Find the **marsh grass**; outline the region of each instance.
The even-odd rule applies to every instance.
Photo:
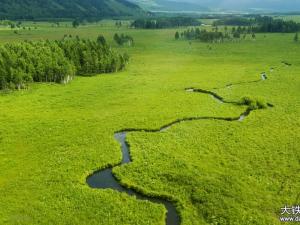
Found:
[[[216,90],[219,95],[231,101],[239,101],[242,96],[253,96],[242,101],[255,107],[265,107],[265,102],[272,103],[275,107],[254,112],[242,122],[216,121],[191,121],[179,124],[161,133],[131,133],[128,138],[134,163],[113,170],[123,184],[148,192],[171,197],[179,201],[178,206],[183,225],[222,224],[245,224],[277,225],[280,208],[286,204],[293,205],[299,196],[300,177],[299,172],[300,108],[299,95],[300,45],[295,45],[292,34],[258,34],[255,41],[247,40],[235,43],[212,44],[210,50],[206,44],[197,42],[175,41],[173,36],[176,30],[136,30],[125,27],[117,28],[112,21],[92,24],[74,29],[70,27],[53,27],[47,23],[36,23],[37,29],[20,31],[18,35],[9,30],[0,30],[0,42],[47,39],[61,39],[64,34],[96,39],[102,33],[113,46],[113,33],[127,33],[135,39],[135,46],[131,48],[121,47],[120,51],[128,52],[132,59],[126,70],[112,75],[89,77],[76,77],[72,83],[67,85],[51,84],[34,84],[27,90],[0,95],[0,224],[48,224],[164,225],[165,210],[163,206],[145,201],[138,201],[133,197],[110,190],[92,190],[85,184],[86,176],[96,170],[111,165],[117,165],[121,160],[120,147],[113,137],[114,132],[128,128],[138,128],[159,129],[162,125],[179,118],[209,116],[214,117],[236,117],[243,111],[240,106],[216,102],[211,96],[184,92],[185,87],[196,87],[208,90],[230,84],[260,79],[260,72],[276,68],[266,81],[233,86]],[[289,62],[292,66],[286,67],[281,61]]]

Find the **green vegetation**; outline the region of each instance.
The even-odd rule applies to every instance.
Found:
[[[23,19],[29,19],[33,20],[37,19],[45,19],[78,18],[92,20],[98,20],[103,18],[119,16],[140,16],[146,14],[138,6],[125,0],[87,0],[83,1],[79,0],[13,0],[15,1],[7,0],[0,0],[0,19],[12,19],[16,20]]]
[[[294,37],[294,41],[297,42],[298,42],[299,39],[298,34],[297,32]]]
[[[0,26],[10,26],[12,28],[17,27],[15,26],[21,25],[21,22],[19,22],[16,24],[15,22],[8,20],[0,20]]]
[[[229,39],[230,37],[227,33],[225,36],[222,32],[214,31],[208,31],[204,29],[200,30],[199,28],[193,29],[194,28],[184,31],[180,36],[188,40],[199,40],[205,42],[223,42],[225,38],[226,39]]]
[[[258,31],[256,32],[265,32],[276,33],[280,32],[285,33],[291,33],[296,32],[300,30],[300,23],[298,23],[294,21],[286,21],[279,19],[274,19],[271,17],[259,17],[257,20],[258,26],[256,30]]]
[[[80,25],[80,23],[77,19],[73,21],[72,24],[73,27],[76,28]]]
[[[65,56],[62,49],[55,43],[42,41],[40,42],[26,42],[10,44],[6,44],[0,47],[0,89],[5,89],[9,88],[14,89],[20,89],[25,88],[28,83],[32,81],[39,82],[67,82],[72,79],[75,74],[75,70],[74,66]]]
[[[169,28],[185,26],[197,26],[201,24],[196,18],[182,17],[172,17],[168,18],[161,18],[151,19],[153,18],[139,19],[136,20],[130,25],[135,28],[152,29],[156,29]]]
[[[92,41],[88,39],[87,40],[78,38],[74,39],[65,38],[63,41],[56,41],[61,49],[63,49],[65,56],[75,65],[77,73],[81,75],[88,74],[107,73],[116,72],[124,69],[129,59],[127,54],[120,54],[116,51],[112,50],[110,46],[106,44],[106,42],[103,36],[98,36],[97,41]]]
[[[228,17],[225,17],[214,21],[213,24],[214,26],[218,26],[222,25],[227,26],[250,26],[255,24],[255,20],[250,18],[248,18],[237,16],[232,16]]]
[[[121,46],[127,44],[125,45],[132,46],[134,43],[134,41],[132,37],[128,35],[123,34],[123,33],[119,35],[117,32],[114,36],[114,39],[117,44]]]
[[[70,39],[65,37],[63,41],[58,41],[52,42],[48,41],[30,42],[8,43],[0,47],[0,89],[21,89],[27,87],[27,84],[32,81],[37,82],[48,82],[67,83],[72,80],[75,74],[90,74],[115,72],[124,68],[128,61],[128,56],[126,55],[119,54],[111,49],[106,43],[102,36],[99,36],[97,42],[89,40],[82,40],[78,38],[74,39]]]
[[[241,38],[241,35],[245,40],[247,36],[247,35],[254,31],[250,30],[252,29],[246,29],[246,27],[243,27],[239,26],[238,28],[234,27],[233,26],[231,32],[228,31],[228,27],[224,27],[224,33],[223,31],[219,31],[218,27],[214,27],[212,31],[208,31],[205,29],[200,29],[199,27],[195,28],[190,28],[182,32],[180,36],[185,39],[190,40],[199,40],[203,42],[219,42],[236,40]],[[179,38],[179,34],[178,30],[175,34],[175,39],[178,40]],[[253,40],[256,36],[253,32],[251,36]]]
[[[279,33],[277,32],[285,33],[289,33],[296,32],[300,30],[300,23],[298,23],[292,20],[285,20],[277,18],[275,20],[273,17],[265,16],[257,16],[248,18],[235,16],[233,17],[227,17],[217,20],[213,23],[215,27],[216,26],[223,25],[229,26],[227,25],[234,26],[248,26],[251,30],[252,32],[271,33]]]
[[[256,99],[252,97],[246,96],[242,98],[239,102],[239,104],[243,105],[247,105],[249,109],[253,110],[258,109],[265,109],[267,108],[267,104],[264,100],[260,99]]]
[[[277,19],[282,19],[286,21],[294,21],[299,23],[300,21],[300,16],[299,14],[297,15],[285,14],[287,15],[275,15],[274,18]]]
[[[154,30],[119,28],[115,26],[115,21],[103,21],[74,29],[70,22],[52,27],[53,23],[23,22],[27,26],[37,26],[37,30],[20,30],[18,36],[9,29],[0,30],[0,43],[18,43],[22,40],[36,41],[41,39],[60,40],[64,33],[96,41],[100,32],[109,44],[122,52],[129,52],[131,63],[113,76],[75,77],[69,85],[34,83],[26,90],[0,93],[0,224],[19,225],[35,224],[44,225],[52,224],[93,225],[164,225],[165,208],[161,205],[137,200],[133,197],[110,190],[90,189],[86,183],[86,177],[94,171],[112,164],[117,165],[121,159],[120,145],[113,138],[114,132],[128,128],[156,129],[179,118],[208,116],[219,117],[237,117],[248,107],[223,104],[205,94],[185,92],[185,88],[190,87],[212,90],[229,101],[238,102],[244,96],[251,96],[250,101],[257,105],[266,102],[272,103],[275,107],[254,111],[242,122],[207,120],[181,123],[161,133],[132,133],[128,136],[133,162],[116,169],[114,173],[127,185],[149,193],[172,197],[178,201],[178,207],[182,220],[182,225],[206,225],[210,224],[239,225],[280,225],[279,219],[283,205],[299,205],[300,168],[299,164],[300,154],[300,99],[299,95],[300,77],[299,45],[293,42],[294,33],[286,34],[256,34],[256,41],[247,40],[235,43],[229,42],[208,44],[196,41],[175,41],[174,36],[176,29],[180,33],[189,28]],[[134,47],[118,46],[113,40],[114,33],[122,33],[132,36],[135,42]],[[260,79],[261,71],[266,71],[269,79],[256,83],[244,83]],[[280,62],[288,62],[289,66]]]

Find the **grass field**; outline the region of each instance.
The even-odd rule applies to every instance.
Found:
[[[164,133],[133,133],[128,136],[133,162],[114,170],[123,183],[138,188],[144,192],[170,196],[177,201],[182,225],[214,224],[259,225],[279,224],[280,210],[285,205],[299,205],[300,201],[300,116],[300,57],[300,44],[293,42],[293,34],[258,34],[256,41],[248,40],[235,43],[212,44],[174,40],[175,30],[138,30],[114,27],[110,21],[84,26],[75,29],[70,26],[53,27],[48,23],[36,24],[37,30],[21,30],[18,35],[9,30],[0,30],[0,42],[47,39],[61,39],[65,33],[93,39],[102,34],[116,47],[112,40],[113,34],[117,32],[129,34],[135,39],[135,47],[121,47],[120,51],[127,51],[131,57],[130,65],[123,72],[92,77],[78,77],[68,85],[48,84],[32,84],[28,90],[0,94],[0,224],[40,224],[163,225],[165,213],[164,206],[144,201],[110,190],[89,189],[85,178],[94,171],[121,162],[120,147],[113,136],[114,132],[128,128],[143,128],[156,129],[178,118],[202,116],[234,117],[243,113],[241,107],[220,103],[207,95],[184,92],[185,87],[193,87],[209,90],[232,83],[258,80],[262,72],[267,72],[267,81],[239,85],[214,90],[229,100],[238,100],[245,96],[252,96],[272,103],[274,107],[254,112],[242,122],[211,121],[192,121],[179,124]],[[291,63],[290,67],[283,65],[282,60]]]

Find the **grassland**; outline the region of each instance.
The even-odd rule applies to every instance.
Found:
[[[220,103],[208,96],[184,91],[187,86],[209,90],[231,83],[258,80],[262,71],[267,72],[268,80],[255,84],[247,84],[214,90],[228,100],[238,100],[244,96],[258,97],[274,104],[275,108],[255,111],[244,122],[200,121],[187,122],[175,126],[166,132],[157,134],[141,133],[130,134],[129,140],[133,162],[114,171],[124,184],[142,189],[146,193],[152,192],[170,196],[179,201],[178,208],[184,225],[213,224],[262,225],[279,224],[280,208],[286,204],[291,205],[299,204],[300,168],[300,117],[299,78],[300,64],[299,54],[300,44],[293,43],[293,34],[258,34],[256,41],[248,40],[237,43],[209,44],[173,40],[175,30],[138,30],[114,27],[110,21],[98,24],[93,24],[74,29],[69,26],[53,27],[49,23],[37,24],[37,29],[20,31],[18,35],[9,30],[0,30],[0,42],[61,38],[65,33],[95,39],[101,32],[111,41],[114,33],[119,32],[130,34],[135,40],[135,48],[121,47],[121,51],[127,51],[132,58],[127,70],[119,73],[92,77],[78,77],[69,85],[45,84],[33,84],[29,90],[9,93],[1,93],[0,98],[0,224],[52,224],[155,225],[164,224],[165,209],[160,205],[135,199],[111,190],[92,190],[86,184],[86,176],[96,170],[121,161],[120,147],[113,137],[115,131],[128,128],[145,128],[154,129],[178,118],[200,116],[230,117],[241,114],[241,107]],[[282,64],[283,59],[293,65],[289,67]],[[270,67],[276,68],[270,73]]]

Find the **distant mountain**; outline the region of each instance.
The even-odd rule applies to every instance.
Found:
[[[208,7],[206,7],[196,2],[187,2],[183,0],[182,1],[166,0],[128,0],[139,5],[143,8],[150,11],[198,11],[209,11]]]
[[[130,1],[138,4],[142,7],[154,11],[208,11],[208,9],[215,11],[239,11],[256,12],[254,11],[263,12],[261,11],[269,12],[273,12],[300,11],[300,0],[130,0]]]
[[[0,19],[30,19],[63,18],[103,18],[119,16],[132,16],[143,15],[144,11],[140,7],[133,3],[125,0],[0,0]]]

